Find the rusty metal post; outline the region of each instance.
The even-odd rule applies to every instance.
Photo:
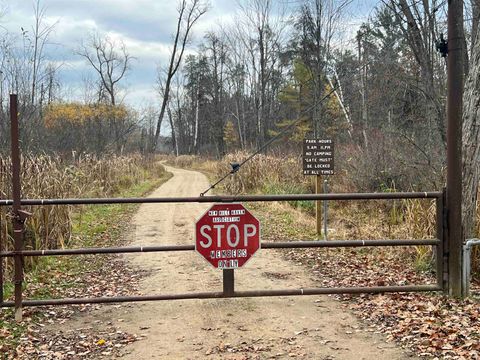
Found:
[[[13,216],[14,248],[15,252],[21,252],[23,248],[24,223],[20,214],[21,206],[20,202],[21,198],[21,190],[20,169],[21,165],[19,139],[18,108],[17,103],[18,99],[16,94],[10,94],[10,101],[11,136],[11,148],[13,204]],[[22,294],[23,272],[23,259],[21,254],[16,254],[14,258],[14,267],[15,271],[14,276],[15,313],[15,318],[17,322],[22,321]]]
[[[448,271],[449,275],[449,296],[462,297],[462,255],[463,237],[461,208],[462,200],[462,122],[464,64],[463,63],[464,55],[463,48],[464,44],[463,21],[463,0],[448,0],[448,46],[447,71],[447,189],[448,228],[447,232],[449,247],[448,251],[449,257]]]
[[[436,269],[437,285],[443,289],[445,295],[448,295],[448,259],[447,246],[445,234],[446,222],[445,199],[446,192],[444,188],[443,194],[436,199],[436,238],[441,241],[436,247],[435,257],[436,263]]]
[[[224,269],[223,272],[223,292],[224,296],[230,297],[234,295],[234,269]]]

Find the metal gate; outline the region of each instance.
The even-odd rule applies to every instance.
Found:
[[[14,238],[15,242],[14,251],[3,251],[3,244],[0,243],[0,307],[16,307],[16,319],[21,319],[22,306],[64,305],[68,304],[109,303],[167,300],[274,296],[291,296],[304,295],[408,292],[444,291],[448,290],[448,253],[445,232],[446,226],[445,191],[439,192],[358,193],[326,194],[264,195],[146,198],[100,198],[78,199],[21,199],[20,178],[20,158],[16,95],[11,95],[11,142],[13,199],[0,200],[0,206],[12,207]],[[23,258],[27,256],[65,256],[89,254],[106,254],[187,251],[195,251],[195,245],[180,245],[67,249],[35,250],[24,250],[23,243],[24,222],[29,214],[21,210],[22,205],[34,206],[69,205],[163,203],[220,203],[243,202],[262,202],[304,200],[350,201],[355,200],[394,200],[397,199],[434,199],[436,204],[436,239],[374,240],[308,241],[291,240],[282,242],[261,242],[261,250],[277,249],[360,247],[411,246],[425,245],[435,247],[436,273],[436,283],[401,286],[314,288],[236,291],[234,285],[234,270],[223,270],[223,291],[168,294],[156,294],[141,296],[49,299],[39,300],[24,300],[22,296],[23,270]],[[14,258],[15,267],[14,280],[14,301],[5,301],[3,291],[3,258]]]

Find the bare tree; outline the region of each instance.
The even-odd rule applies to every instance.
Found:
[[[128,52],[123,41],[118,44],[107,36],[103,37],[97,34],[92,34],[87,44],[82,43],[77,54],[85,58],[93,68],[100,78],[99,91],[100,97],[103,95],[108,98],[108,102],[112,105],[116,105],[118,92],[118,84],[124,77],[131,64],[133,58]]]
[[[464,99],[463,134],[462,144],[463,162],[463,192],[462,196],[463,200],[462,214],[464,234],[466,238],[475,237],[477,232],[475,228],[476,224],[477,204],[478,189],[480,178],[480,108],[479,100],[480,80],[480,38],[478,32],[478,26],[475,26],[477,33],[472,37],[476,40],[472,46],[470,70],[465,82]]]
[[[172,52],[170,56],[170,60],[168,68],[166,72],[165,84],[163,94],[163,98],[157,122],[155,134],[151,148],[155,152],[160,134],[161,125],[167,108],[172,79],[180,66],[185,49],[191,35],[191,31],[194,25],[202,15],[206,13],[208,6],[200,0],[181,0],[178,9],[178,17]]]
[[[391,7],[395,9],[397,18],[401,20],[401,27],[416,61],[420,68],[421,74],[420,78],[423,83],[421,89],[422,95],[425,97],[426,103],[427,120],[431,121],[431,128],[436,127],[444,146],[446,146],[446,137],[445,110],[441,99],[443,95],[442,90],[445,79],[441,77],[442,71],[437,71],[443,67],[442,59],[436,50],[436,44],[438,40],[438,36],[441,32],[438,19],[438,11],[444,3],[436,0],[419,2],[407,0],[391,0]]]
[[[133,58],[128,52],[123,41],[118,44],[107,36],[103,37],[97,34],[93,34],[90,38],[87,44],[82,43],[80,48],[76,53],[85,58],[89,64],[93,67],[99,78],[98,87],[98,102],[105,102],[114,107],[118,105],[119,83],[124,77],[128,69]],[[123,118],[117,118],[113,110],[110,120],[110,128],[114,136],[112,144],[116,147],[117,151],[121,151],[126,140],[126,136],[135,129],[132,123]]]
[[[45,25],[45,18],[46,8],[40,6],[40,0],[37,0],[34,9],[35,22],[33,28],[33,50],[32,63],[31,96],[31,104],[35,105],[37,89],[37,83],[39,79],[39,75],[44,58],[44,49],[50,35],[57,23],[50,25]],[[50,64],[50,71],[47,71],[46,75],[47,77],[52,74],[51,70],[53,69]]]
[[[179,153],[179,127],[182,121],[182,95],[183,85],[182,83],[183,79],[180,71],[173,78],[172,80],[174,84],[171,90],[171,93],[169,97],[170,100],[167,104],[167,109],[166,109],[169,121],[171,131],[172,145],[172,150],[178,157]],[[165,97],[165,77],[160,74],[157,80],[158,92],[161,97]]]
[[[263,145],[266,139],[272,118],[272,81],[279,65],[278,57],[282,43],[282,38],[285,27],[284,19],[285,9],[282,4],[269,0],[249,0],[239,5],[241,12],[243,16],[239,19],[237,27],[237,38],[242,41],[243,45],[247,50],[249,58],[249,64],[245,67],[249,72],[252,92],[254,99],[255,109],[256,131],[255,137],[257,142],[257,146]]]

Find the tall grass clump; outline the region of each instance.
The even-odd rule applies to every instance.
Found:
[[[166,159],[168,163],[172,165],[180,168],[200,171],[210,176],[215,175],[217,172],[219,164],[219,161],[194,155],[181,155],[177,157],[170,157]]]
[[[99,157],[91,155],[75,156],[71,159],[67,160],[59,156],[45,155],[25,155],[21,160],[22,198],[38,199],[59,198],[109,197],[116,194],[122,190],[145,181],[149,178],[162,176],[164,169],[152,159],[147,159],[139,155],[123,156]],[[28,207],[23,208],[34,215],[26,221],[25,244],[25,249],[48,249],[68,246],[72,232],[72,213],[74,208],[70,206],[40,206]],[[0,199],[11,199],[11,161],[9,157],[0,155]],[[7,250],[13,248],[13,243],[10,213],[10,208],[0,206],[0,234],[3,243]]]
[[[226,191],[233,194],[244,193],[266,192],[266,190],[278,191],[284,193],[299,190],[311,192],[313,183],[309,177],[304,176],[302,170],[301,157],[278,157],[261,154],[257,155],[244,165],[241,170],[234,175],[226,179],[223,186]],[[225,156],[222,162],[218,163],[216,170],[218,177],[231,170],[230,164],[235,163],[240,163],[246,159],[251,154],[239,151]]]
[[[330,237],[339,239],[352,238],[386,239],[393,238],[425,239],[436,237],[436,202],[424,199],[408,199],[404,200],[345,202],[329,202],[329,224],[334,230]],[[255,194],[314,193],[314,177],[303,175],[301,157],[297,156],[277,156],[258,154],[243,166],[241,170],[229,177],[220,185],[223,191],[229,194]],[[371,169],[367,166],[358,167],[364,170],[363,178],[356,172],[352,163],[358,163],[341,157],[335,176],[329,179],[331,192],[395,192],[399,186],[401,191],[408,191],[407,187],[414,190],[423,189],[426,185],[436,190],[440,185],[433,181],[429,185],[424,180],[413,186],[413,177],[395,177],[381,169],[373,173],[366,173]],[[240,151],[226,155],[221,161],[206,160],[200,156],[185,155],[169,160],[173,165],[189,169],[205,170],[215,181],[233,169],[230,164],[243,162],[250,154],[246,152]],[[434,257],[433,248],[428,246],[405,247],[402,253],[410,258],[419,271],[433,270]],[[475,247],[472,252],[472,270],[478,279],[480,271],[480,247]],[[305,210],[310,214],[314,214],[314,201],[290,202],[292,206]],[[480,235],[480,201],[477,205],[477,226],[476,233]],[[400,173],[402,169],[394,169]],[[365,181],[371,179],[376,181]]]
[[[408,199],[403,201],[404,226],[405,226],[408,238],[417,239],[436,238],[436,205],[434,200],[429,201],[420,199]],[[415,246],[413,249],[413,255],[415,267],[419,270],[423,271],[433,269],[434,257],[433,247],[429,246]]]
[[[330,202],[329,223],[337,231],[332,234],[332,238],[367,238],[371,239],[406,238],[417,239],[434,238],[436,234],[435,202],[421,199],[404,200],[352,202]],[[242,167],[242,170],[227,178],[222,185],[225,192],[230,194],[253,193],[275,194],[290,193],[314,193],[314,176],[303,176],[301,157],[279,157],[267,155],[258,155]],[[419,246],[407,248],[405,254],[411,258],[416,268],[423,271],[432,269],[433,259],[432,247]],[[238,152],[224,156],[223,160],[217,163],[216,175],[217,179],[231,170],[230,163],[240,163],[248,157],[249,153]],[[352,182],[348,177],[347,173],[339,171],[337,175],[330,179],[333,192],[356,191],[360,190],[351,187]],[[311,201],[304,202],[292,202],[291,205],[313,215],[315,203]],[[375,191],[388,192],[396,192],[395,182],[390,187],[383,186]]]
[[[282,194],[311,193],[315,191],[310,177],[303,176],[301,158],[288,156],[281,157],[259,154],[243,165],[241,170],[226,179],[222,185],[224,190],[230,194],[254,193],[273,194]],[[219,177],[232,170],[231,163],[241,163],[251,155],[248,153],[239,151],[225,156],[222,162],[217,163],[216,170],[216,176]],[[310,201],[291,201],[290,205],[304,210],[310,213],[314,211],[314,202]]]

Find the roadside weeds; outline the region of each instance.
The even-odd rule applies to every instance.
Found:
[[[76,329],[63,333],[44,330],[67,321],[76,315],[99,308],[102,305],[89,304],[85,305],[30,307],[24,308],[24,321],[19,324],[15,323],[12,309],[2,309],[0,316],[0,352],[8,359],[67,359],[88,358],[95,354],[114,356],[119,353],[121,348],[139,339],[142,335],[123,333],[110,321],[99,319],[89,328]],[[97,297],[138,295],[138,283],[146,274],[130,267],[120,255],[86,255],[82,256],[48,257],[42,259],[34,270],[26,274],[24,297],[32,299]],[[131,205],[87,206],[75,213],[74,226],[75,231],[72,243],[74,247],[103,246],[120,246],[124,244],[131,217],[139,207],[135,204]],[[122,191],[119,195],[125,197],[142,196],[155,189],[170,178],[170,173],[163,177],[149,180]],[[114,306],[129,306],[127,305],[110,305]]]

